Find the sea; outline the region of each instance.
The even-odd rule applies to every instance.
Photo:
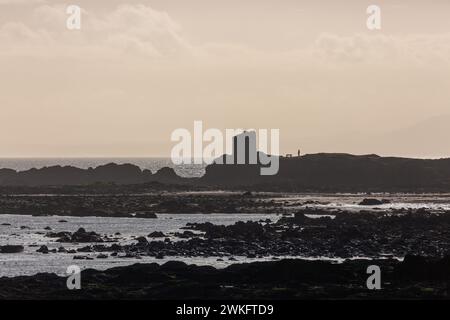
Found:
[[[44,235],[49,232],[44,228],[51,227],[53,232],[68,231],[73,232],[82,227],[89,231],[93,231],[113,238],[117,232],[121,233],[119,244],[125,244],[135,242],[135,238],[139,236],[145,236],[154,231],[161,231],[165,234],[184,231],[180,229],[188,223],[210,222],[215,224],[226,225],[233,224],[238,221],[258,221],[262,219],[268,219],[277,220],[279,216],[272,214],[159,214],[157,219],[116,218],[94,217],[60,217],[56,216],[42,217],[19,215],[0,215],[0,245],[24,245],[24,251],[16,254],[0,254],[0,277],[7,276],[31,275],[44,272],[55,273],[59,275],[64,275],[70,265],[77,265],[82,269],[93,268],[98,270],[138,263],[156,263],[161,264],[171,260],[183,261],[189,264],[210,265],[221,268],[234,263],[250,261],[245,257],[234,257],[237,261],[229,260],[225,257],[222,261],[218,261],[218,257],[169,257],[162,259],[151,257],[133,258],[109,257],[105,259],[97,259],[98,254],[80,253],[74,255],[89,255],[94,260],[73,260],[74,254],[62,253],[55,253],[43,254],[35,251],[42,245],[46,245],[50,249],[57,249],[62,246],[68,250],[75,249],[89,245],[88,243],[80,244],[58,243]],[[179,241],[179,238],[168,236],[173,241]],[[62,220],[67,222],[58,222]]]
[[[45,227],[50,227],[54,232],[65,231],[73,232],[82,227],[88,230],[112,237],[118,232],[121,234],[119,244],[135,242],[136,237],[145,236],[154,231],[161,231],[166,234],[178,232],[189,222],[208,222],[221,225],[229,225],[239,221],[256,221],[268,219],[274,222],[282,217],[278,212],[263,214],[159,214],[157,219],[116,218],[94,217],[68,217],[48,216],[42,217],[0,214],[0,245],[24,245],[24,252],[16,254],[0,254],[0,277],[8,277],[48,272],[65,276],[68,266],[77,265],[82,269],[93,268],[98,270],[138,263],[163,263],[170,260],[179,260],[189,264],[206,265],[222,268],[234,263],[271,260],[275,257],[251,258],[235,256],[230,260],[226,257],[169,257],[162,259],[151,257],[134,258],[112,257],[105,259],[96,259],[97,253],[81,254],[91,256],[93,260],[73,260],[73,254],[61,253],[42,254],[35,251],[42,245],[57,249],[62,245],[67,249],[75,249],[88,244],[60,244],[44,235],[48,232]],[[327,209],[338,209],[359,211],[368,209],[358,204],[363,197],[388,198],[391,202],[373,208],[381,213],[392,209],[409,208],[413,209],[422,208],[440,211],[450,211],[450,194],[327,194],[280,194],[272,194],[273,200],[289,203],[291,208],[297,203],[311,203],[306,206]],[[175,166],[169,158],[30,158],[24,159],[0,158],[0,168],[8,168],[20,171],[57,165],[84,168],[95,167],[109,163],[130,163],[155,172],[163,167],[173,167],[178,174],[187,177],[197,177],[204,174],[205,165],[187,165]],[[328,260],[328,257],[290,257],[295,258]],[[180,240],[169,235],[172,241]],[[333,259],[338,263],[340,259]]]

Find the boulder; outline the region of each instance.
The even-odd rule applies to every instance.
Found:
[[[0,253],[9,254],[14,253],[18,253],[23,252],[24,248],[22,245],[3,245],[5,246],[0,246]]]
[[[144,246],[148,245],[148,242],[146,238],[142,236],[138,237],[136,240],[138,241],[137,245],[140,246]]]
[[[148,236],[148,237],[153,238],[159,238],[166,237],[166,236],[163,232],[157,231],[155,231],[151,233]]]
[[[372,206],[381,205],[385,203],[381,200],[370,198],[366,198],[360,202],[359,205],[366,206]]]
[[[151,212],[143,211],[139,211],[141,212],[136,212],[132,214],[135,218],[149,218],[153,219],[157,218],[157,215],[155,213]]]
[[[49,250],[47,246],[46,245],[42,245],[36,252],[39,252],[44,254],[48,254],[49,252]]]
[[[104,242],[102,236],[94,232],[88,232],[83,228],[79,228],[77,231],[71,234],[70,232],[48,233],[46,237],[59,238],[55,241],[60,242],[72,242],[81,243],[100,242]]]

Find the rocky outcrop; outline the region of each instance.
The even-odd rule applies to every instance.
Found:
[[[137,243],[131,244],[106,246],[97,249],[107,252],[115,252],[121,256],[125,253],[133,252],[139,256],[164,257],[170,256],[185,257],[211,257],[231,259],[240,256],[251,258],[294,256],[319,256],[331,258],[369,257],[375,259],[383,257],[403,257],[408,254],[412,254],[438,258],[447,254],[450,237],[448,231],[450,227],[450,212],[433,213],[425,210],[391,212],[386,214],[375,212],[358,212],[334,211],[334,218],[330,217],[330,212],[325,210],[302,209],[293,216],[282,217],[276,222],[267,221],[253,222],[240,222],[230,225],[217,225],[210,223],[187,223],[184,233],[177,232],[168,234],[181,239],[172,242],[170,238],[158,239],[163,234],[155,233],[149,235],[150,241],[143,237],[137,238]],[[312,213],[317,217],[309,217]]]
[[[151,233],[147,236],[150,238],[159,238],[166,237],[164,233],[159,231],[155,231]]]
[[[21,253],[24,249],[25,248],[21,245],[3,245],[5,246],[0,246],[0,253],[7,254],[17,253]]]
[[[359,204],[359,205],[366,206],[372,206],[381,205],[389,203],[389,200],[381,200],[370,198],[364,198]]]
[[[82,169],[70,166],[55,166],[18,172],[10,169],[0,169],[0,186],[61,186],[107,184],[137,184],[151,182],[182,183],[183,179],[176,175],[173,169],[167,168],[162,169],[154,174],[148,170],[142,170],[137,166],[130,164],[117,164],[111,163],[94,168]]]
[[[0,278],[0,299],[157,299],[220,299],[224,300],[237,299],[298,299],[388,299],[447,298],[447,287],[442,283],[450,276],[449,259],[447,258],[433,261],[424,258],[406,259],[403,263],[396,260],[351,260],[338,264],[322,261],[288,260],[235,264],[223,269],[217,269],[207,266],[188,265],[182,262],[171,261],[161,265],[155,264],[139,264],[100,271],[90,269],[82,271],[82,290],[68,290],[66,286],[66,278],[50,274],[10,278]],[[383,270],[382,283],[383,290],[368,290],[366,285],[367,275],[366,269],[370,265],[377,265]],[[426,270],[432,271],[439,270],[437,274],[425,272],[417,275],[418,266]],[[77,256],[78,260],[89,258],[84,256]]]
[[[206,238],[212,238],[210,239],[219,238],[247,239],[251,240],[254,239],[262,239],[267,237],[267,233],[266,230],[260,223],[251,221],[245,222],[239,221],[234,224],[229,226],[217,225],[208,222],[206,223],[188,223],[187,227],[194,230],[203,231]]]
[[[76,232],[73,233],[67,232],[49,233],[45,236],[52,238],[57,238],[56,242],[79,243],[87,243],[98,242],[113,241],[98,234],[94,232],[88,232],[83,228],[79,228]]]
[[[375,155],[367,155],[359,156],[347,154],[329,154],[321,153],[289,158],[279,157],[279,172],[272,176],[260,176],[260,165],[228,165],[214,164],[207,167],[205,175],[200,179],[198,183],[210,186],[217,186],[223,188],[235,188],[270,191],[288,191],[303,192],[307,191],[324,192],[367,192],[408,191],[415,192],[448,191],[450,187],[450,159],[439,159],[433,160],[386,157],[382,157]]]

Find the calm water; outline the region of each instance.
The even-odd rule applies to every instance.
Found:
[[[73,232],[82,227],[89,231],[94,231],[100,234],[105,234],[112,237],[117,232],[121,233],[120,240],[121,244],[134,242],[134,236],[145,236],[154,231],[161,231],[165,234],[178,231],[189,222],[211,222],[216,224],[229,225],[239,221],[257,221],[268,218],[275,221],[280,217],[274,214],[215,214],[211,215],[191,214],[160,214],[157,219],[114,218],[94,217],[40,217],[12,215],[0,215],[0,245],[23,245],[25,248],[24,252],[16,254],[0,254],[0,276],[32,275],[41,272],[50,272],[60,274],[64,274],[68,266],[75,264],[83,268],[105,269],[121,265],[152,262],[163,263],[170,260],[178,260],[201,265],[212,265],[220,268],[236,262],[229,261],[225,258],[223,262],[216,261],[217,257],[206,258],[202,257],[186,258],[169,257],[161,260],[149,257],[138,259],[111,257],[107,259],[94,259],[99,253],[81,253],[77,254],[55,253],[44,254],[35,252],[42,245],[46,245],[51,249],[63,246],[67,249],[75,249],[89,244],[81,244],[59,243],[45,236],[48,231],[43,228],[50,226],[54,232],[65,231]],[[73,260],[73,255],[89,255],[95,260]],[[236,258],[242,262],[249,260],[244,257]],[[66,220],[66,223],[57,222],[62,219]],[[30,229],[20,229],[22,225]],[[178,239],[169,236],[173,241]],[[12,226],[1,225],[6,223]]]
[[[49,226],[55,231],[68,231],[73,232],[82,227],[87,230],[111,236],[117,232],[121,233],[120,243],[133,242],[135,236],[144,236],[154,231],[161,231],[165,234],[178,231],[189,222],[211,222],[215,224],[228,225],[240,221],[270,219],[275,222],[280,216],[275,214],[215,214],[211,215],[191,214],[162,214],[156,219],[111,218],[97,217],[41,217],[6,215],[0,215],[0,245],[24,245],[25,251],[18,254],[0,254],[0,276],[32,275],[41,272],[50,272],[64,275],[68,266],[74,264],[84,268],[103,269],[140,262],[145,263],[152,262],[163,263],[169,260],[178,260],[201,265],[210,265],[221,268],[231,264],[259,260],[270,260],[270,257],[262,259],[249,259],[245,257],[237,257],[237,262],[230,261],[225,258],[221,261],[217,261],[217,257],[195,257],[191,258],[171,257],[160,260],[149,257],[138,259],[111,257],[104,259],[95,259],[98,253],[87,254],[82,252],[78,255],[91,255],[95,260],[73,260],[73,254],[57,253],[43,254],[35,252],[39,246],[46,245],[51,249],[63,246],[67,249],[75,249],[83,245],[57,243],[52,239],[45,237],[45,227]],[[419,208],[423,207],[433,210],[443,210],[450,211],[450,194],[425,194],[421,195],[395,194],[315,194],[302,195],[286,194],[273,194],[273,200],[288,203],[291,209],[301,208],[306,206],[330,209],[361,210],[369,209],[358,205],[363,198],[368,197],[389,199],[391,203],[370,208],[381,212],[392,209],[405,208]],[[48,158],[10,159],[0,158],[0,168],[11,168],[19,171],[56,165],[67,165],[83,168],[95,167],[113,162],[118,164],[129,163],[154,172],[163,167],[173,167],[179,175],[191,177],[201,176],[204,172],[204,165],[190,165],[174,166],[169,158]],[[67,223],[59,223],[61,219],[67,220]],[[311,259],[324,258],[322,257],[305,257]],[[305,201],[313,202],[304,206]],[[29,229],[20,229],[26,225]]]
[[[205,166],[192,164],[174,165],[170,158],[0,158],[0,168],[6,168],[21,171],[28,170],[32,168],[40,168],[57,165],[64,166],[72,166],[84,169],[93,168],[110,163],[123,164],[129,163],[138,166],[142,169],[146,169],[150,170],[154,173],[158,170],[164,167],[169,167],[174,168],[178,175],[185,177],[198,177],[203,175]]]
[[[211,265],[221,269],[231,264],[260,260],[270,260],[271,257],[260,259],[249,259],[245,257],[237,257],[237,262],[229,261],[226,257],[221,261],[217,261],[217,257],[194,257],[190,258],[180,257],[170,257],[160,260],[149,257],[138,259],[111,257],[104,259],[95,259],[98,253],[79,253],[79,255],[89,255],[95,260],[73,260],[73,254],[57,253],[42,254],[36,252],[39,246],[46,245],[51,249],[63,246],[67,249],[74,249],[88,244],[78,244],[57,243],[53,239],[45,237],[46,232],[45,227],[49,226],[55,231],[68,231],[73,232],[82,227],[89,231],[94,231],[103,235],[113,236],[117,232],[121,233],[119,244],[134,242],[136,236],[145,236],[154,231],[161,231],[166,234],[179,231],[189,222],[209,222],[221,225],[229,225],[239,221],[256,221],[270,219],[275,222],[281,217],[274,213],[272,214],[159,214],[157,219],[114,218],[96,217],[38,217],[19,215],[0,215],[0,245],[21,245],[25,246],[25,251],[18,254],[0,254],[0,276],[31,275],[40,272],[50,272],[63,275],[69,265],[76,264],[83,268],[105,269],[121,265],[152,262],[163,263],[169,260],[178,260],[199,265]],[[369,209],[380,213],[399,208],[425,208],[438,211],[450,211],[450,194],[431,194],[417,195],[397,194],[393,195],[385,194],[370,195],[373,197],[390,199],[391,203],[373,207],[360,206],[356,204],[368,195],[361,194],[317,195],[274,194],[272,199],[284,203],[294,210],[306,207],[353,210],[357,211]],[[309,259],[327,259],[323,257],[302,257]],[[171,237],[174,242],[180,239]],[[67,223],[59,222],[63,218]],[[26,225],[27,229],[20,228]],[[304,201],[313,202],[308,204]]]

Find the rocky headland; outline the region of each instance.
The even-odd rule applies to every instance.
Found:
[[[119,165],[109,164],[94,168],[84,169],[56,166],[18,172],[10,169],[0,169],[0,186],[6,194],[11,189],[20,190],[32,187],[47,188],[52,187],[53,192],[61,192],[64,186],[84,186],[84,190],[91,189],[98,192],[102,190],[115,190],[114,185],[123,185],[122,191],[166,190],[181,189],[187,190],[246,189],[265,191],[305,192],[443,192],[450,190],[450,159],[438,159],[434,160],[385,157],[374,155],[359,156],[346,154],[312,154],[299,157],[279,157],[279,172],[272,176],[260,175],[260,165],[248,165],[213,164],[206,167],[205,175],[200,178],[185,178],[178,176],[172,168],[163,168],[155,173],[130,164]]]

